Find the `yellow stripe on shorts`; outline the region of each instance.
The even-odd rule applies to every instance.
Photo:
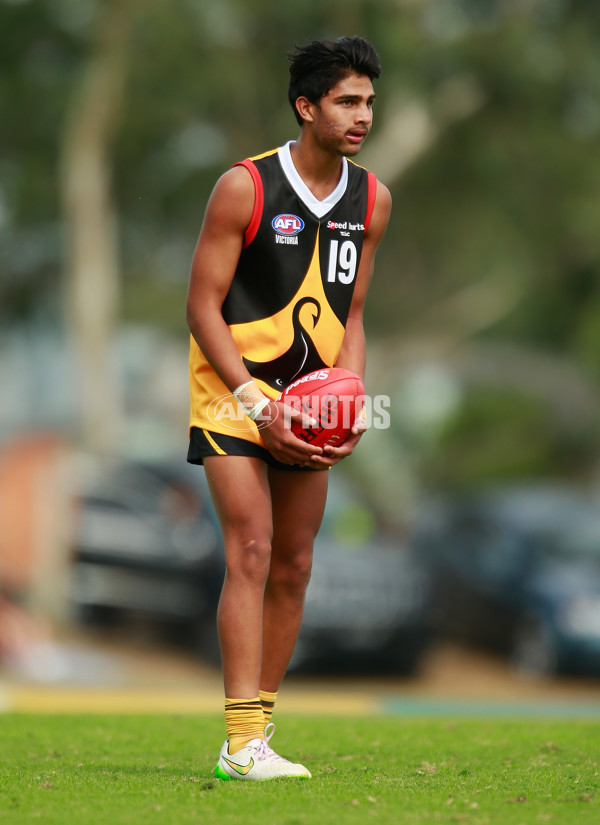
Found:
[[[204,433],[207,439],[217,454],[221,455],[225,455],[227,454],[215,441],[211,436],[209,432],[205,430]]]

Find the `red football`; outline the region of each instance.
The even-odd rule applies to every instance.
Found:
[[[360,378],[351,371],[341,368],[323,368],[307,374],[293,382],[282,392],[278,399],[297,410],[301,410],[318,422],[316,427],[308,429],[303,428],[300,423],[293,421],[291,427],[295,435],[310,444],[320,447],[327,445],[340,446],[348,436],[355,421],[360,415],[364,402],[364,387]]]

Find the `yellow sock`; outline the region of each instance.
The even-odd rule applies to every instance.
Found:
[[[254,738],[264,739],[264,717],[260,697],[250,699],[235,699],[225,698],[225,722],[229,744],[228,749],[230,754],[234,754]]]
[[[275,702],[277,697],[277,692],[271,692],[260,690],[259,695],[265,722],[265,727],[271,720],[274,709]]]

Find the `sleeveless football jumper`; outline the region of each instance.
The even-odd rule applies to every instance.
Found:
[[[341,348],[361,256],[364,234],[370,222],[376,195],[376,177],[344,157],[339,186],[323,201],[317,201],[296,171],[288,145],[240,162],[251,174],[255,189],[255,203],[234,277],[222,308],[223,317],[229,327],[243,362],[264,394],[274,399],[295,379],[316,369],[334,366]],[[189,367],[191,398],[190,426],[247,440],[262,445],[259,429],[248,417],[212,368],[191,335]]]

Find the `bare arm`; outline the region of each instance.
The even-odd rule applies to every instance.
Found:
[[[187,301],[187,320],[191,333],[213,368],[229,389],[233,390],[251,378],[241,359],[230,331],[222,316],[222,306],[233,279],[243,244],[244,232],[250,221],[254,202],[254,185],[248,172],[242,167],[234,167],[219,179],[208,202],[206,213],[193,258]]]

